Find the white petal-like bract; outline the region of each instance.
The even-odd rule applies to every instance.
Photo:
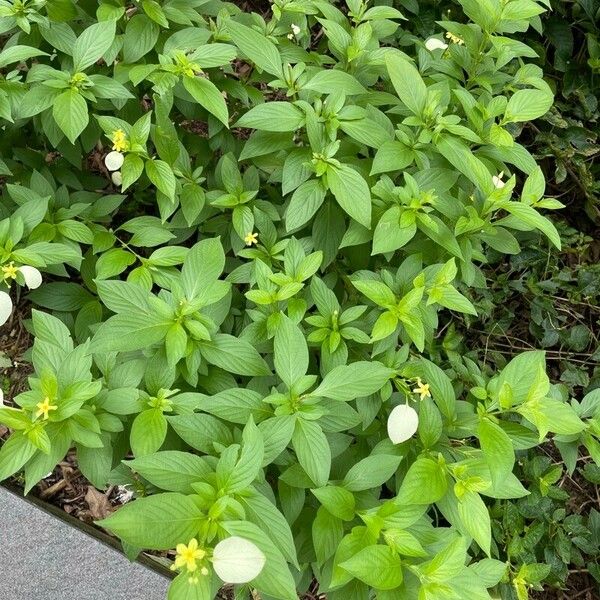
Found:
[[[425,46],[427,50],[432,51],[438,49],[444,50],[448,48],[448,44],[447,44],[435,37],[429,37],[425,42]]]
[[[25,283],[29,289],[36,289],[41,285],[42,281],[42,276],[40,272],[37,268],[28,265],[24,265],[18,268],[22,274],[25,280]]]
[[[390,439],[395,445],[406,441],[412,437],[416,432],[418,428],[418,413],[411,407],[407,405],[399,405],[394,408],[390,414],[387,424],[388,435]]]
[[[213,565],[216,573],[225,583],[236,584],[241,584],[249,582],[258,576],[264,567],[266,559],[261,550],[253,543],[247,539],[236,536],[232,536],[219,542],[214,549],[213,560]]]
[[[122,185],[122,175],[121,171],[116,171],[111,174],[111,179],[113,183],[114,184],[118,186]]]
[[[123,164],[124,160],[124,156],[121,152],[115,151],[110,151],[106,156],[104,160],[106,166],[109,171],[116,171],[120,169]]]
[[[3,325],[9,318],[12,312],[13,304],[9,294],[3,291],[0,291],[0,325]]]

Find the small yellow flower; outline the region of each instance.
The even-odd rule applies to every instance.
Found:
[[[446,32],[446,38],[450,40],[454,43],[458,45],[464,45],[464,40],[458,36],[450,32]]]
[[[256,245],[258,242],[258,233],[249,232],[245,237],[244,240],[246,244],[246,245],[251,246],[254,244]]]
[[[35,414],[36,417],[39,417],[43,415],[43,420],[48,420],[49,412],[53,410],[57,410],[59,406],[50,404],[50,400],[49,397],[45,397],[43,401],[44,402],[40,402],[36,405],[37,411]]]
[[[193,573],[198,568],[197,561],[201,560],[206,556],[206,552],[202,549],[198,547],[198,541],[194,537],[187,546],[184,544],[178,544],[176,548],[177,554],[174,564],[171,568],[173,570],[179,569],[186,567],[189,573]],[[201,573],[204,574],[203,570],[206,568],[201,569]]]
[[[122,129],[117,129],[112,136],[112,140],[113,144],[112,149],[118,152],[129,151],[129,143],[127,139],[126,134]]]
[[[17,274],[20,268],[14,266],[14,262],[11,261],[9,264],[2,266],[3,279],[16,279]]]
[[[427,397],[431,397],[430,388],[429,384],[423,383],[421,379],[418,376],[417,381],[417,387],[412,390],[412,392],[419,395],[421,400]]]

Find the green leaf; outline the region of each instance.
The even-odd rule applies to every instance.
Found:
[[[86,127],[89,121],[88,108],[85,100],[78,90],[74,89],[69,89],[56,97],[53,104],[53,115],[55,122],[73,145],[76,140]]]
[[[368,585],[376,589],[389,590],[396,588],[401,584],[403,579],[402,568],[402,564],[398,555],[391,550],[388,546],[379,545],[375,545],[364,548],[348,560],[342,562],[339,566]]]
[[[85,29],[77,39],[73,48],[73,55],[74,71],[77,72],[83,71],[94,63],[99,60],[112,44],[115,36],[115,29],[116,25],[115,21],[110,20],[96,23]]]
[[[490,470],[493,485],[498,486],[512,472],[515,460],[514,449],[511,441],[509,437],[502,428],[487,418],[482,418],[479,424],[478,435],[485,460]]]
[[[289,102],[273,101],[261,104],[252,108],[240,118],[236,124],[236,127],[244,127],[257,129],[266,131],[279,132],[294,131],[301,127],[304,120],[304,115],[302,111]]]
[[[267,375],[271,372],[267,364],[254,347],[248,342],[242,339],[226,334],[216,334],[210,342],[203,342],[200,346],[200,350],[202,355],[208,362],[221,368],[229,372],[244,375],[251,375],[256,376]]]
[[[441,499],[447,491],[447,481],[444,468],[437,462],[429,458],[418,458],[410,467],[402,483],[397,500],[398,504],[406,503],[411,504],[431,504]]]
[[[297,457],[300,464],[310,478],[317,487],[322,487],[328,482],[331,465],[331,450],[327,439],[320,426],[314,422],[298,418],[296,424],[292,438],[292,443]]]
[[[159,26],[149,19],[146,15],[140,14],[134,14],[127,23],[123,43],[123,58],[126,63],[135,63],[155,47],[160,31]]]
[[[312,179],[301,184],[294,192],[291,198],[285,213],[286,230],[291,231],[299,228],[304,225],[312,218],[323,203],[326,195],[326,190],[320,180],[316,179]]]
[[[401,209],[397,205],[387,210],[382,216],[378,222],[374,234],[372,254],[377,254],[391,252],[396,250],[402,247],[410,241],[415,235],[417,231],[416,223],[410,223],[405,226],[401,226]]]
[[[520,221],[542,232],[559,251],[561,248],[561,243],[560,236],[554,225],[550,220],[539,213],[532,207],[523,203],[517,202],[508,202],[502,206]]]
[[[162,445],[166,436],[167,430],[167,422],[161,410],[157,408],[151,408],[141,412],[134,420],[131,430],[130,437],[131,448],[136,457],[143,456],[156,452]]]
[[[461,519],[465,527],[469,533],[487,555],[490,556],[491,534],[491,527],[489,511],[480,496],[474,492],[467,492],[459,499],[458,510]]]
[[[200,298],[206,295],[207,290],[221,275],[225,266],[225,254],[220,239],[216,237],[202,240],[194,245],[188,252],[185,258],[182,270],[181,282],[184,290],[189,300]]]
[[[347,521],[351,521],[354,517],[355,511],[355,500],[353,494],[347,489],[337,486],[328,486],[320,488],[313,489],[312,492],[323,506],[333,515],[340,519]]]
[[[518,122],[531,121],[544,115],[552,106],[554,99],[550,92],[536,89],[526,89],[516,91],[509,99],[503,121],[506,123],[511,122]]]
[[[273,502],[250,487],[243,495],[239,495],[238,499],[244,507],[246,514],[246,518],[267,533],[284,557],[291,563],[298,567],[298,560],[294,540],[289,524]]]
[[[308,348],[303,334],[297,325],[290,320],[287,316],[282,315],[280,319],[278,327],[275,334],[274,345],[274,363],[276,372],[289,389],[307,372],[309,359],[308,352]]]
[[[283,76],[281,56],[276,46],[264,35],[251,28],[231,20],[227,21],[227,28],[230,32],[232,36],[232,40],[239,49],[257,66],[268,73],[279,77]]]
[[[187,543],[196,535],[199,530],[204,518],[203,514],[192,497],[177,493],[163,493],[139,499],[125,505],[106,519],[96,522],[101,526],[110,531],[126,542],[141,548],[157,550],[165,550],[174,548],[179,543]]]
[[[172,168],[164,161],[155,159],[152,159],[145,162],[145,170],[148,177],[153,184],[172,201],[175,197],[176,181]]]
[[[97,331],[92,340],[92,351],[98,353],[120,351],[124,352],[147,348],[163,340],[172,324],[171,320],[165,320],[158,316],[141,313],[118,314],[104,322]]]
[[[312,540],[318,564],[322,565],[335,555],[337,549],[344,536],[344,525],[342,520],[331,513],[323,507],[319,507],[312,523]]]
[[[12,63],[21,62],[33,57],[40,56],[49,56],[46,52],[40,50],[29,46],[19,45],[14,45],[9,47],[5,47],[0,53],[0,68],[4,68]]]
[[[197,102],[226,126],[228,128],[229,116],[227,105],[223,96],[217,87],[209,80],[203,77],[192,77],[184,76],[183,81],[184,87]]]
[[[387,381],[395,375],[395,371],[376,361],[361,361],[346,365],[341,365],[336,367],[326,375],[322,382],[310,395],[318,396],[340,401],[349,401],[359,397],[368,396],[380,390]]]
[[[380,487],[387,481],[392,478],[398,469],[402,460],[402,456],[393,456],[386,454],[374,454],[362,459],[352,466],[344,478],[342,485],[348,490],[352,492],[360,492]]]
[[[191,484],[200,481],[213,471],[204,459],[188,452],[176,451],[164,451],[139,457],[124,463],[154,485],[163,490],[188,494],[194,494]]]
[[[184,571],[177,576],[171,583],[168,590],[167,600],[213,600],[213,595],[211,582],[213,578],[212,573],[206,576],[198,577],[194,583],[190,583],[190,574]]]
[[[423,114],[427,101],[427,88],[420,74],[414,65],[396,53],[387,53],[385,60],[387,69],[394,88],[400,99],[413,114],[420,116]]]
[[[4,480],[15,473],[22,468],[25,464],[38,450],[36,446],[22,432],[18,431],[12,434],[0,449],[0,481]]]
[[[192,413],[194,414],[185,414],[167,417],[167,421],[177,434],[184,441],[193,448],[207,454],[214,453],[214,443],[227,447],[233,443],[233,437],[228,427],[217,418],[207,414]]]
[[[330,165],[327,171],[327,180],[329,188],[333,194],[341,208],[351,217],[356,221],[365,227],[370,228],[371,220],[371,197],[369,187],[367,183],[359,173],[351,167],[342,163],[339,167]]]
[[[336,69],[324,69],[317,72],[308,82],[303,85],[303,89],[309,89],[324,94],[343,94],[347,96],[362,94],[367,91],[354,76],[344,71]]]

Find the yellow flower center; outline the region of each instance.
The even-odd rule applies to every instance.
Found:
[[[171,566],[171,570],[176,570],[184,568],[190,573],[194,573],[198,568],[198,562],[205,558],[206,554],[205,550],[198,547],[198,542],[195,538],[190,541],[188,545],[182,544],[178,544],[176,548],[177,554],[173,565]],[[201,567],[200,572],[204,576],[208,571],[205,567]],[[190,580],[194,579],[198,580],[195,576],[190,578]]]
[[[258,242],[258,233],[249,232],[244,238],[246,245],[251,246],[254,244],[256,245]]]
[[[58,405],[51,405],[49,397],[45,397],[42,402],[37,403],[36,408],[38,409],[35,414],[37,418],[43,415],[43,420],[48,420],[49,412],[58,409]]]
[[[9,264],[2,266],[2,271],[4,280],[5,279],[16,279],[16,278],[19,268],[14,266],[14,262],[11,261]]]
[[[419,395],[421,400],[427,397],[431,397],[430,389],[430,385],[426,383],[423,383],[421,379],[417,377],[417,386],[411,391],[414,393]]]
[[[122,129],[118,129],[113,133],[112,137],[113,147],[112,145],[113,150],[118,151],[116,152],[121,152],[129,150],[129,143],[127,140],[126,133]]]

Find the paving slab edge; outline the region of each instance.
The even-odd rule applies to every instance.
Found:
[[[28,495],[23,495],[23,491],[16,486],[6,482],[1,482],[0,487],[1,487],[16,497],[34,506],[49,515],[76,529],[81,531],[90,537],[115,550],[122,556],[125,561],[131,562],[124,552],[122,547],[119,541],[101,530],[70,515],[59,508],[40,499],[34,496]],[[164,564],[148,555],[141,553],[134,562],[136,562],[164,577],[169,579],[173,579],[173,572]]]

